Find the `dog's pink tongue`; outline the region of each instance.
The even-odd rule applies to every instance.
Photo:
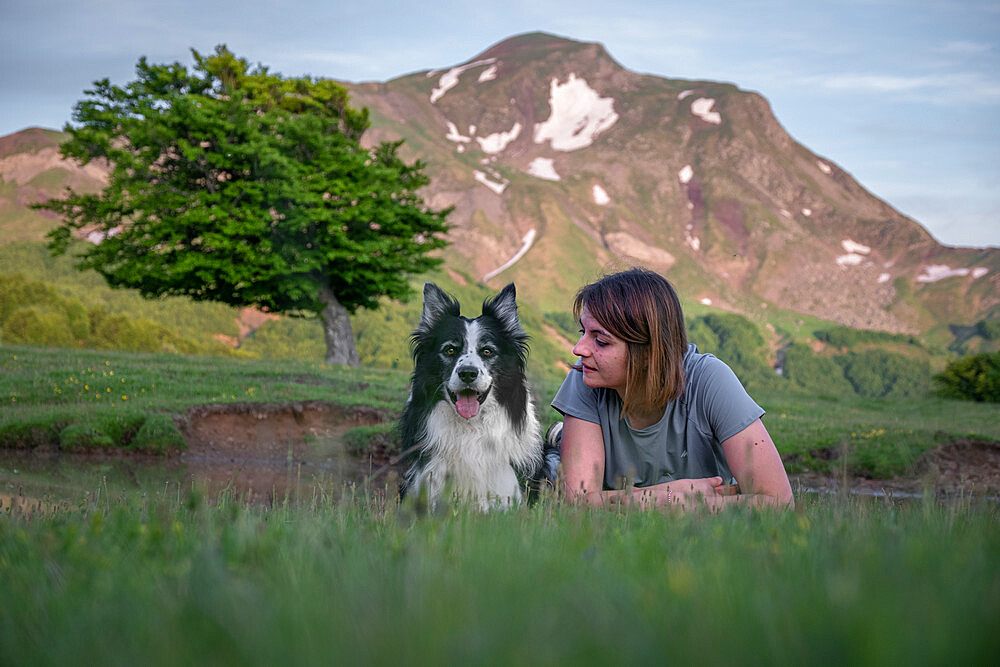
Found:
[[[455,405],[458,414],[464,418],[468,419],[473,417],[478,413],[480,405],[476,395],[462,395],[457,398]]]

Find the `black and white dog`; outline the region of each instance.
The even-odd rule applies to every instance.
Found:
[[[542,475],[543,451],[541,434],[525,372],[528,337],[519,324],[514,284],[507,285],[499,294],[483,303],[481,316],[471,319],[461,316],[459,302],[430,282],[424,284],[422,318],[410,341],[415,365],[411,380],[411,391],[400,421],[401,445],[409,465],[400,487],[401,496],[425,493],[431,507],[446,491],[476,502],[482,510],[521,502],[526,485]]]

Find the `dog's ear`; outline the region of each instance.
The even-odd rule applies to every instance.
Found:
[[[516,291],[514,283],[510,283],[494,297],[483,303],[483,315],[490,315],[499,320],[505,329],[512,334],[523,333],[518,316],[516,300]]]
[[[450,297],[434,283],[425,282],[423,290],[423,310],[420,325],[422,329],[429,329],[435,325],[443,315],[448,314],[458,316],[460,308],[458,302]]]

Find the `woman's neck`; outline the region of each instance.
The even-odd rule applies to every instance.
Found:
[[[643,413],[630,413],[627,417],[629,425],[634,429],[639,430],[647,428],[657,423],[663,417],[663,410]]]

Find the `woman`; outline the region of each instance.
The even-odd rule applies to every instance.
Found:
[[[687,340],[682,311],[675,291],[663,277],[645,269],[633,269],[605,277],[579,290],[574,303],[574,314],[581,324],[581,337],[572,350],[579,359],[551,403],[565,417],[561,428],[550,429],[550,438],[561,439],[561,482],[566,496],[595,506],[624,502],[646,507],[707,505],[716,509],[732,503],[792,507],[794,498],[776,447],[760,419],[764,412],[748,395],[730,368],[711,354],[700,354]]]

